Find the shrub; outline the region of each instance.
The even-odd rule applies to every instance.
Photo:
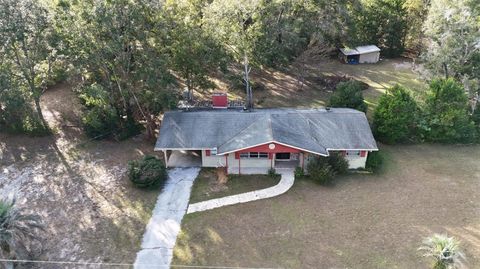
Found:
[[[307,165],[307,169],[310,177],[312,179],[318,183],[326,185],[327,184],[331,183],[335,175],[335,171],[334,170],[328,162],[328,159],[324,157],[315,157],[315,158],[309,161]]]
[[[332,152],[328,158],[328,163],[332,168],[335,172],[337,174],[346,174],[348,171],[349,165],[347,160],[346,160],[344,156],[339,153],[335,152]]]
[[[160,160],[154,156],[145,156],[143,159],[139,160],[130,161],[128,165],[128,174],[129,178],[134,185],[138,187],[144,188],[148,187],[157,186],[161,184],[166,180],[167,176],[166,169],[161,160]]]
[[[434,260],[433,269],[463,268],[463,262],[465,259],[465,257],[459,246],[461,244],[456,239],[452,237],[448,237],[447,235],[434,234],[434,235],[425,239],[422,246],[418,250],[423,252],[423,257],[430,257]]]
[[[86,111],[82,119],[82,122],[85,133],[91,138],[100,139],[108,137],[114,137],[115,139],[122,140],[140,133],[142,126],[136,123],[133,118],[133,114],[130,110],[124,111],[122,116],[117,109],[110,103],[109,93],[99,84],[93,84],[83,88],[79,96],[86,108]]]
[[[378,151],[373,151],[368,154],[366,164],[366,170],[370,171],[371,172],[377,172],[380,170],[384,160],[383,155]]]
[[[336,90],[330,98],[329,105],[333,107],[343,107],[356,109],[360,111],[367,112],[367,106],[364,102],[362,91],[362,84],[357,81],[351,80],[346,82],[342,82],[337,85]]]
[[[469,114],[468,100],[463,88],[459,83],[452,79],[433,80],[430,84],[425,103],[425,125],[422,131],[424,136],[427,141],[447,143],[469,143],[475,141],[477,135],[474,123]]]
[[[34,257],[40,253],[42,248],[41,235],[45,230],[39,215],[27,213],[24,208],[19,208],[15,206],[15,200],[8,200],[0,199],[0,257],[4,258],[25,259],[29,259]]]
[[[277,176],[276,175],[276,170],[274,168],[270,168],[268,171],[268,176],[273,177]]]
[[[103,138],[110,135],[120,128],[120,118],[118,115],[117,111],[110,103],[108,92],[99,84],[93,84],[82,89],[82,92],[79,97],[87,109],[85,114],[82,119],[83,127],[87,136],[94,138]]]
[[[415,138],[416,134],[417,122],[419,111],[418,107],[414,99],[410,95],[405,88],[397,85],[387,90],[387,92],[380,97],[378,104],[374,112],[373,121],[373,131],[377,139],[386,143],[391,144],[408,141]]]
[[[25,92],[20,88],[0,90],[0,129],[13,133],[21,133],[33,136],[41,136],[49,134],[49,132],[43,125],[39,117],[30,105],[29,98]]]
[[[300,167],[296,167],[294,171],[294,175],[295,179],[303,178],[305,175],[304,170]]]

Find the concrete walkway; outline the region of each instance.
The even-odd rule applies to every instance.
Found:
[[[288,168],[284,168],[275,170],[281,175],[281,180],[277,185],[267,188],[250,192],[209,200],[192,204],[189,205],[187,212],[187,214],[197,212],[204,211],[225,206],[248,202],[272,197],[280,195],[286,192],[293,186],[294,182],[294,169]]]
[[[147,225],[140,250],[137,254],[136,260],[134,266],[135,269],[151,268],[169,268],[173,255],[173,250],[180,227],[181,221],[186,211],[188,204],[191,190],[193,183],[201,168],[176,168],[168,171],[168,179],[159,196],[153,211],[152,217]]]

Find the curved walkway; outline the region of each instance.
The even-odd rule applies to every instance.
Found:
[[[204,211],[225,206],[248,202],[272,197],[280,195],[286,192],[293,186],[294,182],[294,170],[289,168],[281,168],[276,170],[281,176],[281,180],[277,185],[267,188],[235,195],[228,196],[196,203],[189,205],[187,212],[187,214],[197,212]]]

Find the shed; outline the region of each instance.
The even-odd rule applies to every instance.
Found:
[[[360,46],[353,48],[344,48],[340,49],[341,55],[342,60],[346,63],[350,64],[367,63],[375,63],[379,61],[380,55],[380,50],[377,46],[373,45],[369,45],[365,46]]]

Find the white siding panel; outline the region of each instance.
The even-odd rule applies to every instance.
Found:
[[[226,163],[225,156],[206,156],[206,151],[204,150],[202,150],[202,166],[205,167],[225,167],[226,165]]]
[[[359,63],[377,63],[379,60],[380,52],[371,52],[373,53],[360,54],[359,61]]]
[[[349,164],[349,169],[354,169],[365,168],[367,156],[368,156],[368,152],[366,152],[365,157],[357,156],[345,156],[345,157]]]

